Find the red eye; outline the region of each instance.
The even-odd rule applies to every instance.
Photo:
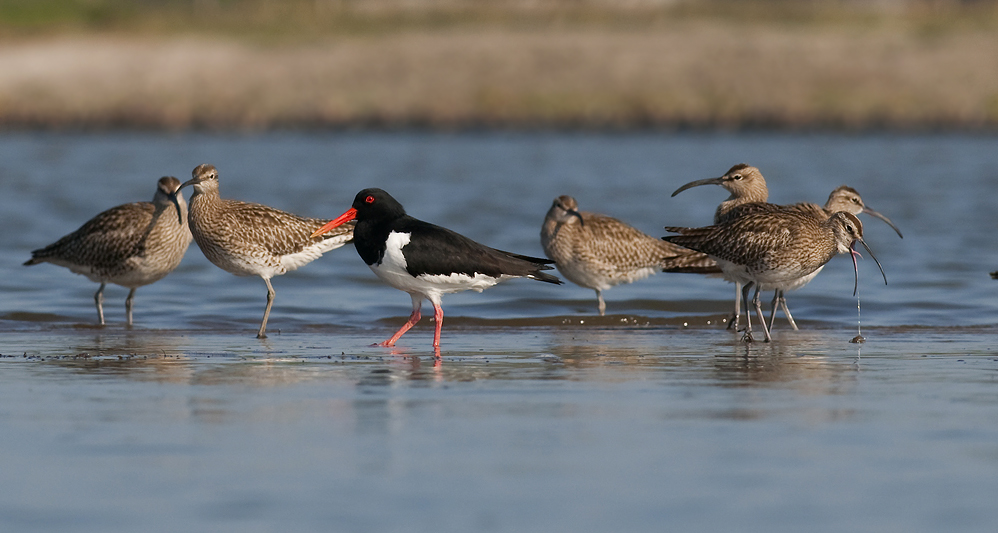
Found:
[[[369,204],[373,204],[375,202],[375,198],[372,196],[370,195],[365,198],[365,203]]]

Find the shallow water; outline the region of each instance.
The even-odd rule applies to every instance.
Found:
[[[998,157],[993,138],[952,136],[468,134],[78,135],[0,135],[0,292],[0,481],[0,529],[21,531],[198,530],[488,531],[727,530],[780,531],[992,531],[998,523],[998,355],[990,270],[998,269],[994,238]],[[780,317],[773,344],[743,345],[720,324],[731,304],[732,288],[718,279],[666,274],[606,292],[609,317],[594,317],[595,299],[588,289],[515,280],[484,292],[447,296],[442,362],[431,358],[432,323],[419,324],[392,350],[367,346],[390,335],[409,313],[409,297],[378,282],[349,245],[273,282],[277,295],[266,341],[253,338],[266,298],[260,279],[234,277],[214,267],[193,247],[176,273],[136,293],[135,328],[124,327],[124,288],[109,286],[104,297],[108,327],[95,328],[94,284],[53,265],[22,267],[31,250],[52,242],[108,206],[151,198],[159,175],[186,177],[199,162],[218,166],[223,196],[264,203],[301,214],[332,217],[347,209],[357,189],[378,185],[395,195],[417,217],[447,226],[498,248],[540,256],[539,225],[554,196],[572,193],[583,209],[615,215],[656,236],[664,225],[706,225],[723,192],[705,186],[669,198],[674,188],[744,161],[762,168],[776,202],[821,201],[839,184],[849,184],[904,231],[903,241],[884,223],[864,217],[866,237],[888,274],[886,287],[871,260],[859,262],[864,345],[849,344],[857,329],[849,257],[837,257],[810,285],[787,296],[802,331],[789,332]]]

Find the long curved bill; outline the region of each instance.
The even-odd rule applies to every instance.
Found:
[[[171,201],[175,206],[177,211],[178,219],[179,223],[182,227],[184,222],[181,210],[177,196],[180,190],[179,188],[171,194],[170,193],[169,197]]]
[[[900,238],[904,238],[901,232],[889,218],[865,206],[862,212],[880,219],[886,223],[896,231]]]
[[[723,182],[723,177],[719,177],[717,178],[713,178],[697,180],[686,184],[682,186],[672,193],[671,197],[675,197],[677,195],[681,192],[690,188],[703,185],[721,185]]]
[[[354,208],[350,208],[350,209],[335,219],[329,222],[318,229],[310,236],[312,238],[319,236],[347,222],[354,220],[357,214],[357,210]]]
[[[858,265],[856,259],[857,256],[863,257],[859,253],[854,250],[855,242],[859,241],[869,253],[876,263],[882,274],[886,285],[887,281],[886,275],[879,261],[864,240],[857,238],[850,247],[851,256],[854,266],[855,281],[854,286],[854,292],[853,296],[856,296],[858,289]]]

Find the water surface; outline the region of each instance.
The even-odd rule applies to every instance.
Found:
[[[992,137],[943,136],[480,134],[287,134],[234,136],[135,134],[92,135],[10,134],[0,137],[0,290],[0,482],[0,529],[16,531],[609,531],[674,529],[684,531],[993,531],[998,524],[998,356],[991,270],[998,269],[994,238],[998,157]],[[104,296],[108,327],[95,328],[94,284],[53,265],[22,267],[31,250],[52,242],[104,208],[151,197],[160,175],[186,176],[200,162],[218,166],[223,196],[267,204],[297,213],[331,218],[346,210],[358,189],[375,185],[391,192],[417,217],[449,227],[497,248],[540,256],[539,223],[555,195],[572,194],[584,209],[617,216],[656,236],[664,225],[706,225],[724,192],[707,186],[668,196],[686,181],[719,175],[739,161],[762,168],[774,202],[823,201],[835,186],[849,184],[904,231],[902,240],[884,223],[864,217],[866,237],[889,275],[886,287],[871,260],[859,263],[864,345],[850,344],[857,318],[850,260],[838,256],[810,285],[788,296],[802,332],[778,322],[773,344],[743,345],[719,323],[731,306],[732,288],[718,279],[665,274],[606,292],[609,317],[595,317],[595,297],[586,289],[515,280],[486,291],[446,296],[442,362],[431,358],[432,323],[418,325],[392,350],[368,346],[390,335],[409,314],[409,297],[379,283],[349,245],[273,282],[277,295],[265,341],[253,338],[266,300],[262,280],[232,276],[214,267],[193,246],[176,273],[136,293],[135,328],[124,327],[124,288],[109,286]]]

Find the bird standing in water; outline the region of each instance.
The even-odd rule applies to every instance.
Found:
[[[743,163],[732,166],[723,176],[698,180],[682,185],[670,195],[674,197],[683,191],[695,187],[705,185],[719,185],[729,192],[730,196],[719,204],[715,212],[713,223],[718,224],[724,223],[732,217],[731,212],[743,205],[765,203],[768,198],[768,190],[765,179],[758,168]],[[724,277],[735,284],[735,308],[731,319],[728,324],[728,328],[737,331],[739,326],[742,295],[741,282]],[[751,320],[747,310],[746,311],[747,320]]]
[[[407,322],[390,338],[378,345],[389,347],[394,346],[401,336],[420,320],[422,299],[429,300],[434,308],[435,329],[433,346],[438,356],[443,318],[441,295],[471,289],[480,292],[506,279],[524,277],[555,284],[562,283],[557,277],[543,272],[552,261],[500,251],[478,243],[451,230],[416,219],[408,215],[402,205],[383,189],[369,188],[357,193],[351,208],[313,233],[316,237],[355,219],[354,244],[361,258],[381,280],[395,288],[411,294],[412,312]]]
[[[259,276],[265,281],[267,288],[267,303],[257,337],[266,338],[266,327],[275,295],[270,279],[301,267],[318,258],[324,253],[340,247],[352,239],[353,224],[345,225],[320,237],[311,236],[315,230],[325,224],[326,220],[303,217],[259,204],[219,198],[219,174],[213,165],[201,164],[192,171],[192,178],[180,186],[194,186],[190,202],[189,224],[195,241],[208,260],[220,268],[237,276]]]
[[[580,286],[592,289],[596,292],[599,315],[604,316],[606,306],[602,292],[614,286],[643,279],[664,269],[671,272],[705,273],[721,273],[716,263],[706,255],[654,238],[619,220],[605,215],[578,211],[577,201],[571,196],[563,195],[555,199],[544,220],[541,231],[541,242],[547,257],[554,260],[559,271],[565,278]]]
[[[842,211],[857,215],[862,213],[881,219],[895,230],[899,236],[903,238],[902,234],[889,218],[866,206],[858,192],[852,188],[844,185],[837,188],[831,192],[824,206],[811,203],[801,203],[789,205],[780,205],[767,203],[768,191],[765,181],[759,169],[743,164],[732,166],[724,176],[691,182],[682,186],[671,195],[674,196],[686,189],[702,185],[720,185],[730,192],[731,196],[719,205],[714,215],[714,224],[720,224],[748,214],[787,209],[798,209],[818,217],[826,219],[836,212]],[[806,285],[823,267],[811,275],[800,279],[797,285],[785,284],[783,289],[774,291],[769,327],[771,330],[775,321],[776,307],[780,307],[794,330],[798,329],[787,305],[784,294],[786,290],[792,290]],[[735,312],[729,326],[738,329],[741,297],[740,283],[736,281]],[[748,304],[746,300],[746,310],[747,320],[752,320],[747,309]],[[769,286],[762,289],[769,290]]]
[[[744,204],[728,212],[729,219],[748,214],[784,209],[799,210],[811,213],[815,216],[827,219],[837,212],[847,212],[854,215],[865,214],[879,218],[895,230],[899,237],[903,238],[902,234],[889,218],[866,206],[858,192],[850,187],[844,185],[837,188],[831,192],[824,206],[810,203],[801,203],[784,206],[774,204],[762,203]],[[796,284],[788,283],[781,289],[774,290],[774,296],[771,306],[771,314],[769,324],[769,330],[774,327],[776,310],[778,306],[782,309],[788,321],[794,330],[798,328],[788,308],[785,297],[785,291],[798,289],[807,284],[821,271],[822,267],[810,275],[799,279]],[[769,290],[771,287],[762,287],[761,290]]]
[[[152,202],[138,202],[120,205],[100,213],[75,231],[46,247],[32,252],[32,258],[23,264],[28,266],[46,262],[65,267],[75,273],[83,275],[100,286],[94,297],[100,325],[105,325],[103,306],[103,292],[108,282],[131,289],[125,301],[127,324],[133,325],[132,307],[136,289],[162,279],[179,265],[192,239],[187,222],[187,204],[179,191],[181,184],[176,177],[161,177]]]
[[[749,214],[734,218],[722,224],[699,228],[669,227],[665,229],[681,234],[662,238],[667,241],[705,253],[715,259],[727,278],[744,284],[743,297],[748,302],[749,283],[757,285],[753,302],[768,343],[771,337],[759,303],[759,290],[764,287],[782,290],[795,287],[810,280],[831,258],[840,253],[850,253],[858,276],[853,245],[860,241],[880,267],[873,253],[864,241],[862,224],[854,215],[840,211],[827,218],[817,213],[804,210],[784,209]],[[743,339],[752,341],[750,319]]]

